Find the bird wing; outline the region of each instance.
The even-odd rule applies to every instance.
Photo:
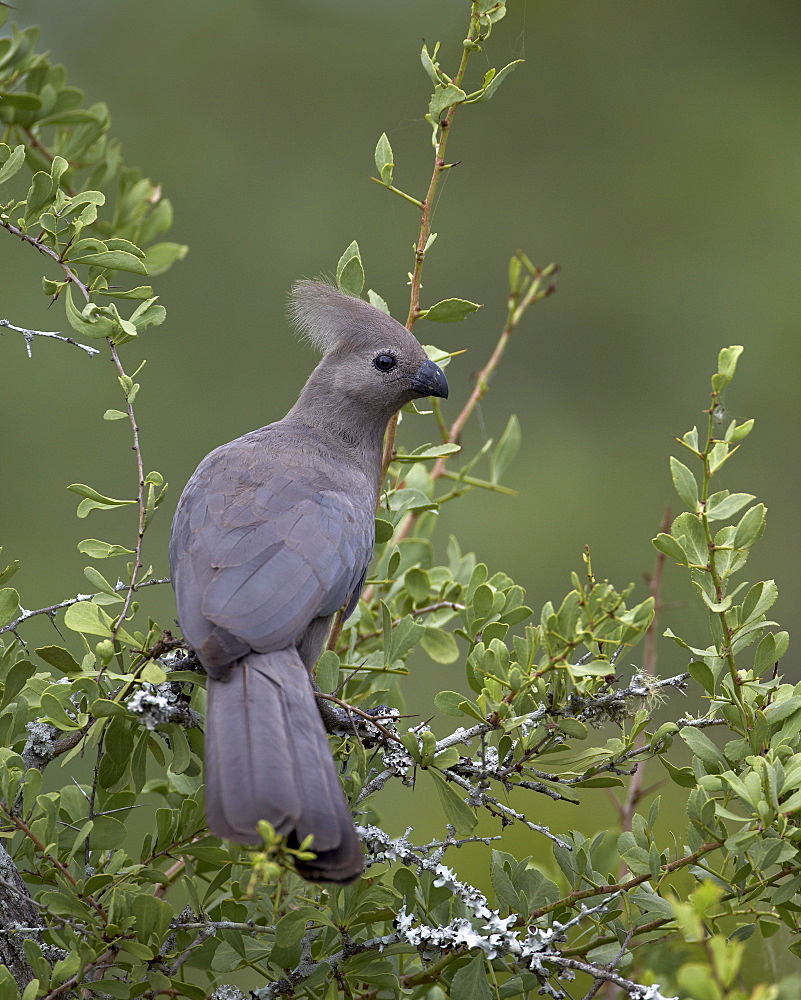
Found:
[[[286,448],[280,434],[264,436],[265,428],[214,451],[200,466],[181,497],[171,540],[171,561],[182,629],[206,666],[221,667],[251,650],[268,653],[294,643],[314,618],[331,615],[355,593],[369,561],[373,543],[373,517],[365,491],[353,488],[332,456],[297,446]]]

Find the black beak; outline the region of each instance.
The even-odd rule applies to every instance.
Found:
[[[448,399],[448,382],[443,372],[432,360],[425,360],[411,380],[414,389],[422,396],[431,396]]]

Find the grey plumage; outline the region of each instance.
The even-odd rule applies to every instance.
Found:
[[[425,395],[447,396],[447,383],[440,369],[429,360],[412,334],[380,310],[319,282],[303,281],[294,286],[290,313],[301,332],[324,353],[293,408],[282,420],[252,432],[211,452],[201,463],[184,490],[173,522],[170,557],[180,625],[208,674],[206,741],[206,809],[210,828],[220,836],[246,843],[257,842],[256,821],[266,819],[295,845],[312,833],[315,859],[298,867],[306,879],[350,882],[362,872],[362,854],[317,707],[310,675],[324,644],[333,614],[344,605],[355,606],[372,552],[374,516],[380,482],[383,435],[389,418],[407,401]]]

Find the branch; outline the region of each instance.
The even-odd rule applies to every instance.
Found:
[[[25,339],[28,357],[32,357],[31,345],[33,338],[37,336],[54,339],[58,340],[77,347],[81,349],[91,356],[96,355],[100,353],[99,349],[85,345],[69,337],[56,332],[50,332],[33,330],[16,326],[7,319],[0,319],[0,326],[22,334]]]
[[[420,312],[419,300],[426,249],[431,232],[431,223],[435,196],[442,174],[447,168],[445,153],[452,123],[459,105],[455,104],[447,108],[444,119],[439,122],[439,136],[434,149],[434,164],[426,196],[420,204],[421,217],[419,233],[415,249],[415,261],[413,270],[410,275],[410,302],[406,325],[407,330],[412,330]],[[458,70],[453,80],[455,86],[460,87],[465,74],[472,49],[469,43],[473,43],[480,31],[478,16],[472,10],[470,22]],[[383,482],[393,456],[398,419],[397,413],[390,420],[386,431],[380,483]]]
[[[60,257],[56,252],[38,239],[27,234],[9,222],[0,218],[0,225],[12,234],[36,248],[39,252],[55,261],[62,269],[67,279],[78,288],[86,301],[90,302],[90,296],[88,286],[80,280],[75,273]]]
[[[122,609],[117,619],[117,623],[113,630],[112,638],[116,639],[117,633],[125,620],[131,604],[136,587],[137,576],[142,567],[141,557],[143,540],[146,524],[145,479],[143,462],[139,438],[139,429],[128,390],[125,390],[126,408],[132,431],[133,441],[132,447],[136,457],[138,484],[137,498],[138,512],[138,528],[134,562],[131,571],[131,578]],[[109,342],[111,355],[124,389],[124,380],[128,378],[119,357],[115,343]]]
[[[90,594],[80,595],[47,607],[29,611],[23,609],[21,615],[10,623],[0,628],[0,634],[7,632],[15,632],[22,623],[33,617],[44,614],[53,619],[59,611],[77,603],[91,600],[100,594]],[[133,589],[137,591],[142,588],[157,585],[167,584],[171,583],[171,578],[160,578],[145,581],[135,585]],[[127,590],[132,585],[119,583],[112,589],[117,593]]]

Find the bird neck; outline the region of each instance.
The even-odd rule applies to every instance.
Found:
[[[344,459],[368,473],[373,472],[378,490],[383,458],[383,440],[389,416],[350,398],[343,398],[340,394],[326,391],[329,387],[323,384],[318,385],[313,373],[285,420],[301,423],[323,433],[327,437],[334,440]]]

